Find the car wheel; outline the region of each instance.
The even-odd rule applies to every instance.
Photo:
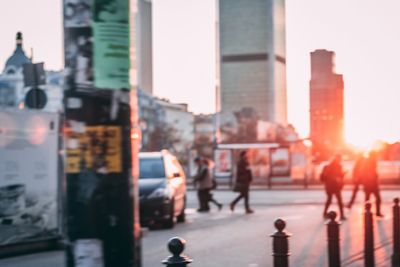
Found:
[[[170,207],[170,217],[166,220],[165,220],[163,224],[164,228],[168,229],[172,229],[173,228],[175,224],[175,220],[174,205],[174,200],[171,200]]]
[[[186,194],[184,197],[184,202],[183,207],[180,214],[178,215],[177,220],[178,223],[182,223],[185,222],[186,218],[185,217],[186,201]]]

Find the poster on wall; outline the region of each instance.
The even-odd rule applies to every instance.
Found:
[[[129,77],[130,71],[130,44],[129,21],[129,1],[125,0],[64,0],[65,61],[68,84],[74,84],[79,88],[116,89],[130,89]]]
[[[283,148],[279,148],[271,149],[271,175],[274,176],[286,176],[290,175],[290,153],[288,148],[282,147]]]
[[[215,176],[218,177],[231,177],[232,175],[232,154],[231,150],[219,149],[215,151],[214,157],[215,163]]]
[[[93,77],[93,42],[91,25],[92,19],[92,0],[64,0],[64,23],[65,45],[64,49],[65,55],[65,59],[66,73],[68,74],[67,79],[71,79],[69,83],[75,84],[79,87],[91,87],[93,84],[94,75]]]
[[[252,148],[247,150],[247,155],[252,172],[254,180],[258,180],[264,182],[265,182],[268,177],[269,177],[270,171],[270,166],[269,161],[270,157],[269,153],[269,149],[265,148]]]
[[[58,219],[58,186],[59,182],[58,171],[58,142],[59,138],[58,131],[58,115],[38,111],[16,110],[10,111],[0,110],[0,233],[0,246],[59,237],[60,223]]]
[[[130,59],[129,8],[129,1],[123,0],[94,0],[93,14],[94,18],[93,30],[94,44],[94,65],[95,85],[98,88],[113,89],[130,89],[129,79]]]

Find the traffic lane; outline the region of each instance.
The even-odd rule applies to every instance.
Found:
[[[171,231],[159,230],[149,232],[143,241],[144,267],[160,266],[160,261],[168,256],[167,245],[168,239],[174,236],[180,236],[188,241],[185,253],[196,261],[190,266],[205,266],[210,267],[225,266],[272,266],[272,241],[270,235],[277,230],[273,227],[274,220],[279,217],[287,221],[287,231],[293,234],[289,239],[291,252],[290,260],[292,266],[327,266],[327,250],[326,223],[321,214],[322,205],[295,205],[278,208],[274,206],[268,207],[256,207],[256,213],[249,215],[244,214],[244,208],[239,208],[233,213],[227,210],[220,212],[215,211],[205,214],[199,214],[189,208],[188,223],[178,225]],[[363,204],[356,204],[352,210],[346,212],[349,219],[341,224],[341,249],[342,261],[348,266],[359,266],[363,248]],[[390,205],[385,204],[383,210],[387,215],[382,219],[375,220],[375,234],[376,246],[381,248],[376,251],[377,262],[383,262],[390,259],[390,244],[391,226]],[[334,204],[331,209],[338,210]]]
[[[320,261],[314,262],[314,258],[325,260],[324,250],[318,249],[324,247],[326,238],[323,220],[319,216],[318,220],[307,220],[310,216],[315,218],[316,206],[303,206],[299,207],[287,207],[283,210],[272,208],[258,207],[254,214],[246,215],[243,208],[238,208],[233,214],[229,211],[213,212],[206,214],[190,214],[188,223],[179,225],[171,231],[158,230],[149,232],[143,241],[143,251],[144,267],[159,266],[160,261],[168,255],[166,245],[169,238],[173,236],[180,236],[187,241],[186,254],[194,259],[192,266],[218,267],[223,266],[272,266],[272,240],[270,235],[277,230],[273,227],[274,220],[279,217],[287,221],[288,229],[295,236],[295,240],[290,240],[290,247],[293,248],[291,257],[295,260],[293,266],[323,266]],[[309,235],[316,236],[312,240]],[[192,220],[196,222],[192,225]],[[160,259],[158,255],[163,255]]]
[[[325,232],[325,226],[321,216],[325,196],[323,191],[255,191],[251,192],[251,199],[256,213],[251,215],[244,215],[243,203],[239,203],[234,213],[230,212],[227,205],[237,194],[229,191],[215,191],[215,197],[226,205],[220,213],[214,206],[211,213],[200,214],[195,211],[198,202],[195,191],[188,192],[188,219],[186,224],[178,224],[173,230],[158,230],[148,232],[143,239],[143,253],[144,267],[162,266],[159,262],[168,256],[166,245],[168,239],[174,236],[181,236],[189,240],[187,254],[201,262],[206,266],[214,266],[210,261],[224,264],[224,257],[228,263],[239,255],[247,260],[238,262],[255,267],[261,263],[271,267],[272,262],[271,253],[271,241],[269,235],[274,232],[273,221],[279,217],[287,220],[288,230],[294,234],[290,239],[291,261],[293,266],[297,266],[306,259],[309,266],[325,266],[326,241]],[[363,206],[360,202],[364,195],[359,193],[359,203],[346,215],[351,218],[341,226],[342,239],[342,258],[352,260],[351,256],[362,250],[362,220]],[[48,252],[0,260],[0,266],[11,267],[41,266],[43,267],[64,266],[64,257],[63,252]],[[397,191],[383,191],[382,195],[385,203],[383,211],[387,216],[382,220],[377,221],[375,229],[378,242],[384,242],[390,235],[390,228],[391,199],[397,195]],[[387,258],[390,253],[388,246],[384,246],[382,259]],[[252,248],[245,253],[242,253],[241,249]],[[349,192],[344,192],[344,196],[349,198]],[[334,203],[331,209],[337,209]],[[252,258],[245,258],[252,253]],[[241,234],[242,230],[249,234]],[[231,266],[240,266],[233,263]],[[206,261],[200,261],[203,257]]]

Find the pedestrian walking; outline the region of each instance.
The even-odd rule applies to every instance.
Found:
[[[323,218],[328,218],[327,212],[332,200],[332,197],[335,196],[337,200],[339,208],[340,216],[341,221],[346,219],[343,210],[343,204],[342,199],[341,192],[343,185],[343,181],[344,173],[342,169],[341,162],[341,155],[335,155],[333,159],[323,169],[320,179],[325,185],[325,190],[327,197],[323,214]]]
[[[357,158],[354,165],[352,173],[353,189],[351,198],[347,206],[347,208],[351,209],[352,205],[353,205],[358,191],[363,182],[362,171],[362,166],[364,162],[365,159],[362,153],[360,153],[357,157]]]
[[[255,212],[250,208],[249,203],[249,192],[250,184],[252,180],[252,174],[247,157],[247,151],[241,151],[239,159],[237,163],[237,171],[236,178],[234,186],[234,192],[240,192],[239,196],[234,199],[230,204],[231,211],[234,211],[235,206],[243,197],[244,199],[245,210],[247,214]]]
[[[209,196],[208,189],[212,187],[212,181],[209,174],[208,169],[205,165],[203,160],[201,157],[197,157],[193,160],[197,166],[197,172],[194,178],[194,182],[196,189],[197,187],[197,192],[199,204],[199,208],[196,210],[199,212],[205,212],[209,211],[208,198]]]
[[[373,194],[375,198],[376,210],[376,216],[382,217],[384,216],[381,212],[381,199],[379,185],[377,170],[377,155],[375,151],[371,151],[369,154],[362,167],[362,174],[364,178],[363,180],[363,184],[366,197],[366,201],[369,201],[371,193],[372,194]]]
[[[194,183],[197,188],[197,191],[199,203],[199,208],[196,210],[199,212],[207,212],[210,210],[209,203],[210,201],[216,205],[220,211],[222,208],[222,204],[218,203],[213,197],[211,193],[211,189],[213,188],[213,179],[211,176],[208,164],[208,160],[197,157],[194,161],[197,166],[197,172],[194,178]]]
[[[207,193],[208,197],[206,198],[207,204],[207,206],[209,206],[208,203],[210,202],[216,205],[219,211],[222,209],[223,205],[217,201],[214,197],[212,193],[212,190],[215,190],[217,186],[217,184],[215,178],[211,176],[210,166],[209,161],[208,159],[204,158],[203,161],[205,168],[207,168],[208,175],[211,177],[211,187],[204,190],[207,190]]]

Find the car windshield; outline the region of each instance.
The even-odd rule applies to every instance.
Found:
[[[164,167],[163,160],[160,156],[160,158],[140,158],[139,160],[140,168],[139,179],[159,178],[163,178],[166,177]]]

